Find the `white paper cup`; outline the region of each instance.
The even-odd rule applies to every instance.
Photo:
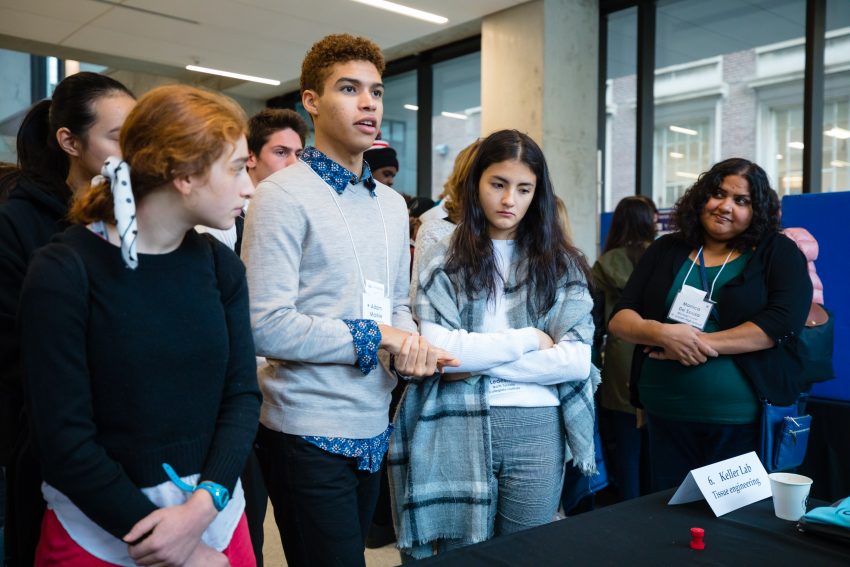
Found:
[[[779,472],[769,474],[775,514],[779,518],[791,521],[798,521],[806,512],[806,505],[812,482],[811,478],[796,474]]]

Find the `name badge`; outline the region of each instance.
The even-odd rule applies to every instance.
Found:
[[[688,324],[700,330],[703,330],[712,309],[713,303],[705,299],[707,293],[700,289],[685,285],[676,296],[668,314],[668,318],[674,321]]]
[[[388,325],[392,325],[392,302],[390,298],[386,297],[384,285],[380,283],[370,280],[366,280],[364,286],[365,290],[362,296],[362,318],[369,319]]]

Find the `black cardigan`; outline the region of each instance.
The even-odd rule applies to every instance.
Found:
[[[776,233],[768,236],[758,245],[744,270],[719,290],[715,298],[718,304],[720,330],[729,329],[748,321],[754,323],[776,342],[773,348],[731,356],[742,372],[751,382],[758,396],[780,405],[790,405],[808,385],[802,375],[802,364],[796,353],[796,338],[804,324],[812,301],[812,285],[804,256],[792,241],[783,235]],[[677,273],[693,248],[683,240],[680,234],[674,233],[663,237],[654,242],[643,256],[629,280],[612,315],[623,309],[632,309],[646,319],[665,322],[667,314],[666,298]],[[642,345],[638,345],[634,354],[630,381],[632,404],[641,408],[638,393],[638,381],[645,356]]]

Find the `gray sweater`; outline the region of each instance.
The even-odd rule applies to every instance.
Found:
[[[268,177],[257,188],[247,215],[241,255],[247,268],[254,339],[258,356],[265,356],[270,364],[260,372],[259,379],[264,400],[259,421],[272,430],[297,435],[354,438],[372,438],[387,429],[390,394],[396,382],[378,367],[366,376],[358,370],[352,336],[343,319],[361,319],[362,285],[349,234],[340,211],[334,203],[336,197],[348,223],[365,278],[384,284],[393,300],[393,326],[415,332],[408,302],[409,270],[410,261],[408,216],[403,197],[378,182],[375,199],[363,184],[349,185],[339,197],[308,165],[301,161]],[[387,275],[385,239],[378,202],[383,210],[389,246],[389,276]]]

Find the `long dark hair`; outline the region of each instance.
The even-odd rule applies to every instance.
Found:
[[[716,164],[708,171],[701,174],[696,182],[676,203],[672,219],[674,227],[678,230],[685,241],[696,249],[704,243],[704,231],[700,216],[705,205],[711,196],[721,185],[725,177],[731,175],[740,175],[748,181],[753,214],[750,226],[741,234],[730,241],[727,247],[741,251],[755,247],[766,235],[779,230],[779,201],[764,170],[754,162],[741,158],[730,158]]]
[[[656,228],[654,220],[654,211],[650,201],[643,197],[631,196],[622,199],[617,205],[613,215],[609,232],[603,249],[603,253],[619,248],[625,248],[627,256],[636,264],[646,247],[654,240],[656,233]]]
[[[81,72],[65,78],[57,85],[52,98],[40,101],[31,108],[23,120],[19,129],[17,139],[18,164],[22,174],[47,181],[50,187],[64,189],[70,166],[69,156],[60,148],[55,133],[61,128],[66,128],[77,137],[83,138],[97,119],[94,104],[99,98],[121,93],[135,98],[131,91],[119,82],[107,76],[89,72]]]
[[[519,282],[527,284],[532,295],[532,304],[537,315],[543,315],[554,305],[559,287],[568,272],[576,272],[589,283],[589,267],[582,253],[568,240],[559,223],[554,193],[545,158],[541,149],[529,136],[516,130],[501,130],[492,134],[481,142],[468,175],[460,188],[462,203],[461,219],[452,237],[446,264],[446,271],[460,289],[475,296],[485,290],[489,299],[496,291],[496,278],[507,276],[498,272],[492,242],[488,234],[488,223],[479,200],[479,184],[484,171],[491,165],[505,161],[518,161],[529,167],[536,177],[536,186],[532,201],[525,216],[521,221],[515,235],[516,250],[522,260]]]
[[[14,164],[4,162],[0,162],[0,203],[6,202],[12,190],[17,184],[20,173],[18,167]]]

